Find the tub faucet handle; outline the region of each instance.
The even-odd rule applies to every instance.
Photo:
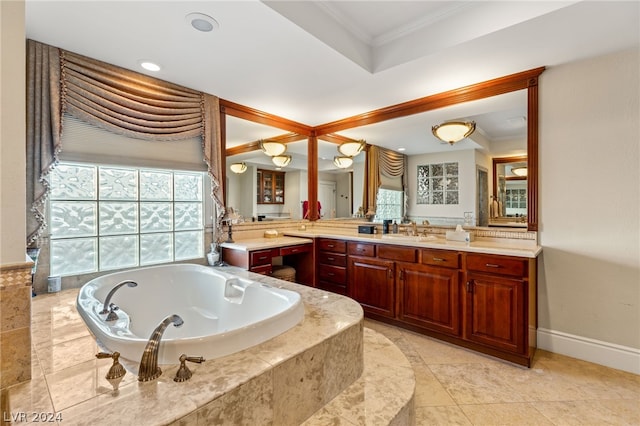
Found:
[[[187,354],[182,354],[179,359],[180,361],[180,366],[176,373],[174,380],[176,382],[183,382],[190,379],[192,377],[192,373],[186,365],[186,361],[197,363],[201,363],[205,361],[205,360],[202,356],[198,357],[192,357],[185,355]]]
[[[119,384],[122,380],[126,373],[126,371],[122,365],[119,360],[120,353],[116,351],[112,353],[102,352],[96,353],[96,358],[100,359],[111,358],[113,359],[113,363],[105,377],[109,381],[113,387],[114,391],[118,390]]]

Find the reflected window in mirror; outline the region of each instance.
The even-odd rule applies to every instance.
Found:
[[[373,221],[379,222],[386,220],[396,220],[399,224],[404,216],[404,191],[389,189],[379,188],[376,203],[376,213]]]

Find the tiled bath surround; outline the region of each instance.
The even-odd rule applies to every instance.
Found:
[[[374,338],[365,333],[374,346],[373,355],[367,356],[376,367],[363,367],[363,355],[362,310],[358,304],[347,298],[310,288],[251,274],[253,278],[300,292],[305,302],[306,315],[303,322],[288,332],[253,348],[222,358],[190,366],[194,374],[191,380],[183,383],[172,382],[178,365],[163,366],[163,376],[155,381],[140,384],[135,377],[137,364],[122,360],[129,371],[115,394],[104,377],[110,365],[110,360],[96,360],[94,356],[100,349],[75,310],[76,289],[38,297],[33,303],[33,376],[32,381],[6,389],[2,394],[3,412],[45,412],[61,414],[61,424],[112,424],[114,420],[122,424],[269,424],[278,425],[299,424],[323,407],[338,394],[349,401],[350,410],[343,413],[350,418],[370,418],[374,415],[386,424],[406,425],[413,415],[413,373],[408,362],[398,349],[382,336]],[[361,375],[363,369],[378,374],[385,359],[391,360],[394,366],[390,376],[374,379]],[[403,402],[399,405],[372,402],[369,396],[377,391],[383,401],[393,396]],[[322,415],[340,416],[343,411],[328,407]],[[397,386],[387,392],[386,381],[395,380],[399,377]],[[380,424],[369,420],[364,424]],[[238,269],[238,274],[250,274]]]
[[[0,389],[31,379],[31,272],[32,262],[26,262],[22,264],[0,266]]]

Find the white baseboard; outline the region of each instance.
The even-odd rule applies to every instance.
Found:
[[[537,347],[541,349],[617,369],[637,374],[640,374],[640,349],[637,349],[566,333],[542,328],[537,328]]]

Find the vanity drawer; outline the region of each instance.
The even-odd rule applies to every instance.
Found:
[[[375,256],[375,246],[374,244],[355,242],[349,242],[347,247],[348,247],[348,255],[367,256],[371,257]]]
[[[345,254],[340,254],[325,252],[320,252],[318,257],[319,259],[319,263],[345,267],[347,262]]]
[[[272,257],[273,257],[271,249],[266,249],[264,250],[258,250],[250,252],[250,265],[251,267],[259,265],[264,265],[266,264],[271,265],[272,261]]]
[[[270,264],[264,264],[266,265],[255,266],[250,268],[250,271],[253,272],[260,274],[267,275],[271,275],[272,271],[272,265]]]
[[[466,254],[466,266],[468,270],[483,272],[494,274],[506,275],[518,277],[527,277],[527,260],[525,259],[503,256],[475,254]]]
[[[319,264],[319,276],[320,280],[327,281],[338,284],[346,284],[346,268],[331,265]]]
[[[423,249],[421,252],[421,263],[428,265],[443,267],[458,269],[460,266],[460,254],[457,252],[441,250]]]
[[[311,249],[311,244],[300,244],[302,245],[298,245],[285,247],[280,248],[280,252],[278,253],[282,256],[285,256],[293,254],[305,253],[310,251]]]
[[[378,257],[391,260],[401,261],[415,263],[417,260],[417,255],[418,251],[414,248],[398,246],[390,245],[378,245]]]
[[[342,240],[328,239],[319,239],[319,249],[324,251],[328,251],[338,253],[346,253],[346,241]]]

